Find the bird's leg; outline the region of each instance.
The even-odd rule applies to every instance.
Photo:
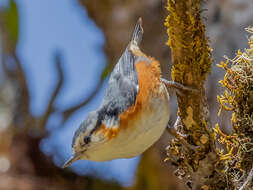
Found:
[[[182,94],[182,92],[185,91],[189,91],[195,93],[199,92],[198,91],[197,89],[191,88],[183,85],[174,81],[169,81],[163,78],[161,78],[161,80],[167,87],[175,89],[181,96]]]
[[[178,130],[180,126],[181,125],[182,125],[181,119],[178,115],[177,118],[177,119],[173,127],[169,126],[169,124],[168,123],[167,129],[170,134],[179,140],[182,144],[183,145],[188,148],[192,150],[195,150],[200,147],[199,146],[195,146],[188,143],[185,139],[188,136],[184,134],[181,134]],[[161,80],[167,87],[175,89],[177,93],[181,96],[182,96],[184,91],[189,91],[193,93],[197,93],[199,92],[198,90],[193,88],[187,87],[181,84],[174,81],[169,81],[165,79],[161,78]]]
[[[199,146],[195,146],[188,143],[185,139],[186,136],[187,138],[187,135],[182,134],[179,132],[177,130],[181,124],[181,119],[178,115],[177,118],[177,119],[173,127],[171,127],[168,123],[167,130],[172,136],[173,136],[179,140],[182,144],[183,145],[188,148],[192,150],[195,150],[199,148]]]

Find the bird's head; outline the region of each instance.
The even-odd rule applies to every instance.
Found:
[[[104,139],[104,135],[97,134],[97,135],[94,134],[97,130],[101,124],[101,122],[98,115],[99,115],[97,111],[96,111],[89,113],[86,119],[81,123],[79,127],[76,131],[73,138],[72,145],[72,150],[73,154],[71,158],[65,163],[63,167],[67,167],[75,161],[82,159],[87,159],[88,155],[86,154],[88,149],[93,149],[91,148],[96,146],[96,145],[101,143]]]

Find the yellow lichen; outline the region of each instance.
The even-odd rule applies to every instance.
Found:
[[[190,175],[194,172],[198,173],[201,169],[208,170],[206,165],[209,165],[206,160],[211,159],[206,155],[214,155],[214,150],[213,152],[215,134],[211,130],[211,126],[209,118],[209,112],[207,106],[205,94],[204,83],[208,73],[210,72],[212,62],[210,54],[211,49],[208,45],[208,40],[205,35],[205,27],[201,18],[200,0],[188,1],[185,0],[181,1],[168,0],[167,10],[169,11],[169,15],[166,19],[165,24],[169,38],[167,44],[171,49],[173,64],[172,62],[171,78],[175,81],[187,86],[193,87],[199,90],[199,93],[186,92],[182,96],[178,96],[178,103],[179,109],[178,114],[182,121],[182,127],[177,131],[185,138],[184,143],[176,138],[172,140],[168,149],[168,158],[173,162],[178,164],[178,169],[184,171],[185,175]],[[210,171],[204,172],[207,180]],[[215,156],[210,156],[214,159],[215,159]],[[186,149],[191,149],[187,151]]]
[[[209,190],[209,187],[207,185],[203,185],[201,188],[201,190]]]
[[[184,5],[184,2],[175,2],[171,0],[168,0],[167,10],[170,12],[170,15],[166,18],[165,23],[169,37],[167,44],[172,48],[172,52],[179,53],[185,53],[185,55],[177,55],[177,60],[174,60],[172,71],[172,79],[181,82],[185,81],[184,77],[189,73],[193,76],[193,81],[197,78],[205,79],[207,74],[210,72],[210,67],[212,63],[210,56],[210,52],[211,50],[208,45],[208,41],[205,35],[205,28],[200,18],[199,12],[195,11],[201,8],[199,6],[199,1],[196,1],[194,6],[192,6],[190,11],[183,11],[179,8],[186,8],[186,5]]]
[[[231,179],[239,183],[245,178],[247,172],[251,169],[253,157],[253,109],[253,35],[249,39],[249,49],[245,49],[243,52],[239,50],[234,58],[232,59],[225,57],[227,60],[217,65],[218,67],[223,68],[226,72],[224,79],[219,82],[225,89],[224,94],[217,97],[217,99],[220,104],[220,110],[218,114],[220,116],[221,110],[232,111],[232,116],[231,120],[233,129],[230,135],[227,135],[222,132],[217,124],[214,130],[217,134],[218,142],[225,145],[227,153],[225,155],[222,149],[216,151],[220,157],[220,161],[224,163],[226,169],[225,171],[226,175],[231,177]],[[245,29],[252,34],[253,34],[253,27]]]
[[[193,109],[190,107],[188,107],[186,111],[187,115],[187,116],[183,121],[186,125],[188,130],[189,130],[191,126],[196,124],[194,120],[193,119]]]
[[[204,134],[204,136],[203,134],[200,138],[200,142],[203,144],[206,144],[207,143],[209,138],[208,137],[208,136]]]

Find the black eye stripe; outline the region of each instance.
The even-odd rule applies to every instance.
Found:
[[[89,143],[91,139],[90,136],[86,136],[85,138],[84,136],[84,143],[87,144]]]

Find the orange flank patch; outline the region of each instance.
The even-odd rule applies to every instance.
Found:
[[[136,63],[136,67],[138,75],[139,89],[139,91],[137,95],[135,104],[131,106],[124,112],[120,114],[120,126],[117,126],[108,128],[103,124],[102,123],[99,129],[96,133],[96,135],[104,135],[108,140],[116,137],[121,129],[125,129],[131,127],[132,125],[143,117],[142,111],[150,109],[150,98],[155,97],[156,97],[160,94],[158,94],[160,86],[160,79],[161,73],[160,66],[159,62],[152,58],[148,57],[152,62],[142,61]]]
[[[118,127],[114,127],[108,128],[103,124],[100,125],[102,126],[100,126],[98,131],[94,134],[99,135],[103,134],[104,135],[106,139],[111,139],[117,136],[118,132],[119,132],[119,128]]]
[[[154,59],[150,57],[148,57],[151,61],[152,62],[142,61],[136,63],[136,67],[138,75],[139,89],[139,91],[137,95],[135,104],[128,109],[124,112],[120,114],[120,129],[125,128],[131,127],[131,123],[134,122],[138,122],[138,120],[140,120],[142,116],[141,111],[149,107],[150,103],[150,98],[158,96],[158,93],[160,85],[160,81],[161,73],[160,66],[159,62]]]

